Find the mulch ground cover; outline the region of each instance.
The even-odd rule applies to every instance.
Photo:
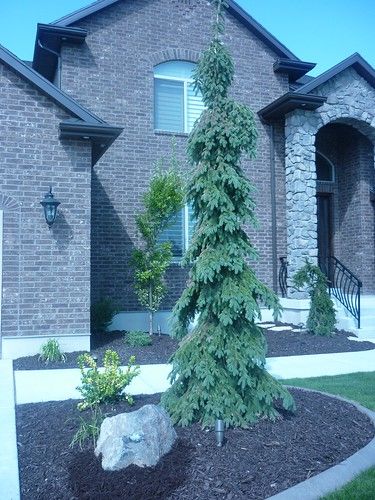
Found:
[[[331,337],[325,337],[315,336],[306,331],[298,332],[292,332],[291,330],[275,331],[264,329],[268,350],[267,357],[347,352],[370,350],[375,348],[375,344],[368,342],[356,342],[347,339],[353,333],[338,331]],[[91,354],[98,357],[98,366],[102,366],[102,359],[106,349],[116,350],[119,354],[124,365],[131,355],[135,355],[137,364],[152,364],[167,363],[170,357],[178,347],[178,342],[167,335],[153,335],[151,346],[139,347],[131,347],[125,344],[125,332],[112,332],[91,336]],[[14,369],[19,370],[51,369],[62,368],[77,368],[77,357],[82,352],[66,353],[67,358],[65,363],[50,363],[46,364],[39,361],[39,355],[20,358],[13,362]]]
[[[230,429],[226,431],[226,441],[222,449],[215,446],[215,435],[213,430],[202,430],[198,424],[183,428],[176,428],[178,439],[169,454],[165,455],[154,468],[141,468],[133,465],[121,471],[107,472],[102,470],[100,460],[94,456],[92,443],[88,443],[81,449],[68,447],[78,427],[80,415],[76,408],[77,400],[20,405],[16,411],[21,490],[22,500],[73,500],[80,499],[101,500],[124,499],[137,500],[160,499],[198,500],[225,499],[264,499],[304,480],[342,461],[367,444],[374,434],[374,429],[368,418],[349,404],[323,395],[291,389],[298,409],[295,414],[283,412],[275,423],[263,420],[247,429]],[[109,416],[126,411],[133,411],[145,404],[156,403],[160,400],[158,395],[136,397],[135,404],[130,408],[123,403],[104,407],[103,411]]]

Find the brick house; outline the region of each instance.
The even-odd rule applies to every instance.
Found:
[[[38,24],[32,64],[21,61],[4,48],[0,49],[1,132],[0,241],[1,333],[3,357],[15,357],[37,351],[46,337],[56,336],[67,351],[89,348],[89,304],[110,296],[122,310],[115,321],[115,327],[127,327],[130,321],[137,322],[139,307],[133,289],[130,255],[138,238],[134,220],[141,207],[141,198],[159,158],[170,156],[172,139],[176,141],[180,168],[189,173],[185,150],[188,134],[203,105],[191,84],[191,71],[210,39],[214,8],[206,0],[102,0],[47,25]],[[225,39],[235,62],[234,97],[254,109],[259,135],[256,160],[243,160],[243,168],[257,188],[256,196],[259,230],[249,229],[260,255],[255,270],[266,283],[284,297],[285,318],[299,322],[308,309],[307,300],[292,288],[290,278],[306,258],[319,259],[336,289],[355,286],[355,274],[363,281],[362,293],[375,293],[374,205],[375,71],[360,55],[355,54],[316,78],[306,75],[315,65],[300,60],[233,1],[229,1]],[[178,264],[193,227],[189,208],[185,206],[168,235],[174,243],[174,261],[168,273],[169,292],[162,309],[169,311],[182,289],[187,273]],[[40,202],[50,185],[60,202],[57,218],[50,231],[44,221]],[[353,293],[350,288],[341,290],[344,301]],[[286,258],[280,269],[280,258]]]

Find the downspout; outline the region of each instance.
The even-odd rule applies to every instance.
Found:
[[[40,39],[38,39],[37,43],[40,48],[56,56],[57,58],[57,70],[56,87],[61,88],[61,54],[43,45],[40,41]]]
[[[270,133],[270,167],[271,201],[271,221],[272,243],[272,258],[273,280],[273,289],[276,294],[278,291],[278,280],[277,243],[277,231],[276,208],[276,183],[275,160],[275,135],[273,123],[269,125]]]

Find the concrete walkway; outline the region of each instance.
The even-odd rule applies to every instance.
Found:
[[[375,349],[370,351],[282,357],[267,358],[266,366],[272,375],[280,379],[312,377],[345,374],[356,372],[375,371]],[[15,371],[16,395],[17,404],[51,401],[54,400],[79,399],[80,395],[76,388],[80,383],[80,373],[78,369]],[[149,394],[165,391],[169,386],[168,375],[170,371],[170,366],[166,364],[142,365],[140,375],[133,380],[128,389],[130,394]]]
[[[14,385],[12,361],[8,360],[0,360],[0,442],[1,446],[0,459],[0,500],[19,500],[20,496],[18,465],[17,442],[16,434]]]

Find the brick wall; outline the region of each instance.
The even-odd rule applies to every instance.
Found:
[[[3,247],[2,335],[89,334],[90,268],[90,203],[91,147],[82,141],[58,141],[58,122],[71,117],[33,87],[4,66],[0,65],[1,104],[0,109],[0,208],[4,213]],[[61,203],[58,218],[50,231],[47,227],[40,202],[50,185]]]
[[[132,2],[122,1],[81,21],[76,25],[88,30],[87,44],[82,47],[64,45],[62,52],[62,88],[94,112],[112,124],[126,127],[125,131],[95,166],[92,183],[92,296],[94,301],[105,295],[112,296],[122,309],[138,309],[138,304],[133,292],[133,274],[129,261],[134,245],[138,240],[133,217],[141,210],[140,198],[148,186],[155,162],[161,157],[170,154],[171,136],[153,132],[153,66],[169,59],[184,59],[195,61],[210,39],[213,10],[207,1],[180,2],[173,0],[137,0]],[[242,102],[248,104],[256,112],[288,90],[287,76],[274,74],[272,66],[277,56],[235,19],[229,16],[225,39],[234,57],[236,73],[232,94]],[[260,227],[256,232],[250,231],[261,256],[256,268],[261,278],[272,286],[272,256],[270,192],[270,141],[267,128],[257,120],[259,138],[257,160],[244,162],[243,167],[256,186],[257,211]],[[173,265],[168,273],[170,293],[163,307],[171,307],[181,291],[187,273]],[[188,170],[185,154],[187,136],[180,134],[177,138],[178,155],[183,169]],[[278,182],[280,186],[282,174],[280,160]]]

